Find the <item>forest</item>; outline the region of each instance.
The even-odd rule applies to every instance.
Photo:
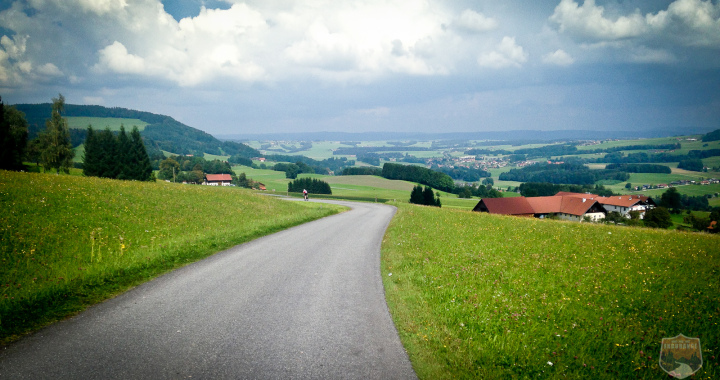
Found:
[[[555,184],[590,185],[601,180],[608,180],[627,181],[629,178],[629,174],[618,170],[609,170],[605,169],[593,170],[579,163],[568,163],[555,164],[541,163],[518,169],[512,169],[505,173],[499,174],[499,179],[503,181],[534,182],[543,182]]]

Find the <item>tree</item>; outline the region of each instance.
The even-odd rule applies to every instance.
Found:
[[[130,158],[131,168],[129,172],[131,179],[142,181],[154,181],[153,170],[151,164],[150,159],[137,126],[134,126],[130,134],[130,142],[131,150],[129,154]]]
[[[431,187],[425,186],[424,191],[422,185],[416,185],[411,192],[410,203],[424,205],[428,205],[432,206],[441,207],[439,192],[436,199],[435,193]]]
[[[97,167],[97,176],[104,178],[116,178],[120,172],[118,162],[118,147],[117,140],[108,127],[105,130],[101,131],[96,134],[96,141],[97,149],[101,152]]]
[[[23,159],[27,148],[28,128],[28,124],[23,113],[12,107],[5,107],[0,97],[0,169],[19,170],[23,168]]]
[[[464,186],[457,196],[460,198],[471,198],[473,194],[472,193],[471,187]]]
[[[482,184],[484,185],[488,185],[493,186],[494,184],[494,180],[490,177],[486,177],[488,178],[483,179]]]
[[[682,197],[679,193],[677,189],[673,187],[671,187],[661,195],[660,206],[665,207],[663,208],[671,209],[676,211],[682,209]]]
[[[610,224],[608,223],[619,224],[626,222],[626,218],[616,211],[610,211],[612,212],[608,212],[604,219],[604,222]]]
[[[133,179],[131,176],[131,143],[123,125],[121,124],[119,133],[117,137],[115,162],[117,175],[115,178],[120,179]]]
[[[70,143],[70,135],[66,119],[62,118],[62,112],[64,111],[65,99],[60,93],[58,98],[53,98],[51,118],[46,121],[46,131],[41,134],[42,148],[41,158],[41,163],[45,170],[50,170],[54,169],[58,175],[61,169],[64,173],[69,173],[69,169],[72,165],[72,160],[74,156],[74,152]]]
[[[410,199],[409,202],[413,204],[424,204],[424,200],[422,186],[418,185],[417,185],[412,188]]]
[[[678,168],[683,169],[690,171],[695,171],[702,172],[704,168],[704,165],[701,159],[694,158],[694,159],[690,158],[692,159],[681,160],[678,165]]]
[[[629,189],[628,190],[632,188],[632,185],[629,181],[627,184],[626,182],[625,189]]]
[[[646,211],[643,221],[646,227],[657,228],[662,228],[666,229],[673,225],[669,211],[663,207],[657,207]]]
[[[171,158],[167,158],[160,163],[160,170],[157,176],[161,179],[170,180],[175,180],[176,175],[180,173],[180,164],[175,160]]]
[[[100,167],[103,153],[98,143],[98,138],[92,126],[88,126],[84,145],[85,151],[83,157],[83,174],[86,176],[100,176]]]

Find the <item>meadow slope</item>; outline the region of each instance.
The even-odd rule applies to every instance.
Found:
[[[339,212],[340,206],[284,201],[237,188],[183,185],[162,182],[150,183],[59,175],[0,171],[0,268],[0,344],[15,339],[17,335],[66,316],[160,274],[238,244],[293,226]]]
[[[511,217],[411,205],[397,204],[398,211],[389,228],[382,246],[382,269],[388,303],[402,340],[421,379],[460,378],[630,378],[653,379],[667,376],[658,366],[661,339],[681,334],[701,339],[704,364],[695,378],[720,379],[718,360],[720,349],[720,236],[704,234]]]

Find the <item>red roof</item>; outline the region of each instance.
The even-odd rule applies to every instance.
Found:
[[[231,175],[229,174],[206,174],[206,178],[208,182],[228,182],[232,181]]]
[[[530,215],[535,213],[531,205],[530,205],[525,197],[511,197],[507,198],[485,198],[479,201],[483,203],[490,213],[494,214],[515,215]]]
[[[547,196],[543,197],[532,197],[526,198],[528,203],[530,204],[536,214],[543,214],[556,213],[561,210],[561,202],[564,197],[554,196]]]
[[[625,195],[621,196],[601,197],[597,199],[601,204],[605,204],[615,206],[626,207],[630,207],[638,203],[642,202],[641,198],[638,196]]]
[[[562,197],[562,202],[560,212],[572,215],[581,216],[588,212],[592,206],[598,202],[594,200],[584,198],[568,197]]]
[[[483,203],[489,213],[495,214],[512,215],[522,215],[541,214],[562,213],[572,215],[581,216],[588,212],[595,204],[600,203],[595,200],[570,196],[549,196],[545,197],[533,197],[527,198],[523,197],[501,198],[483,198],[473,210],[481,212]]]

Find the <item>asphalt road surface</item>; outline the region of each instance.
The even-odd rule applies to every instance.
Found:
[[[25,338],[0,352],[0,379],[26,378],[31,379],[182,379],[395,379],[416,378],[389,314],[381,281],[379,252],[382,237],[395,208],[373,204],[347,203],[354,210],[306,224],[224,251],[198,263],[182,268],[91,308],[75,317],[51,326]]]

